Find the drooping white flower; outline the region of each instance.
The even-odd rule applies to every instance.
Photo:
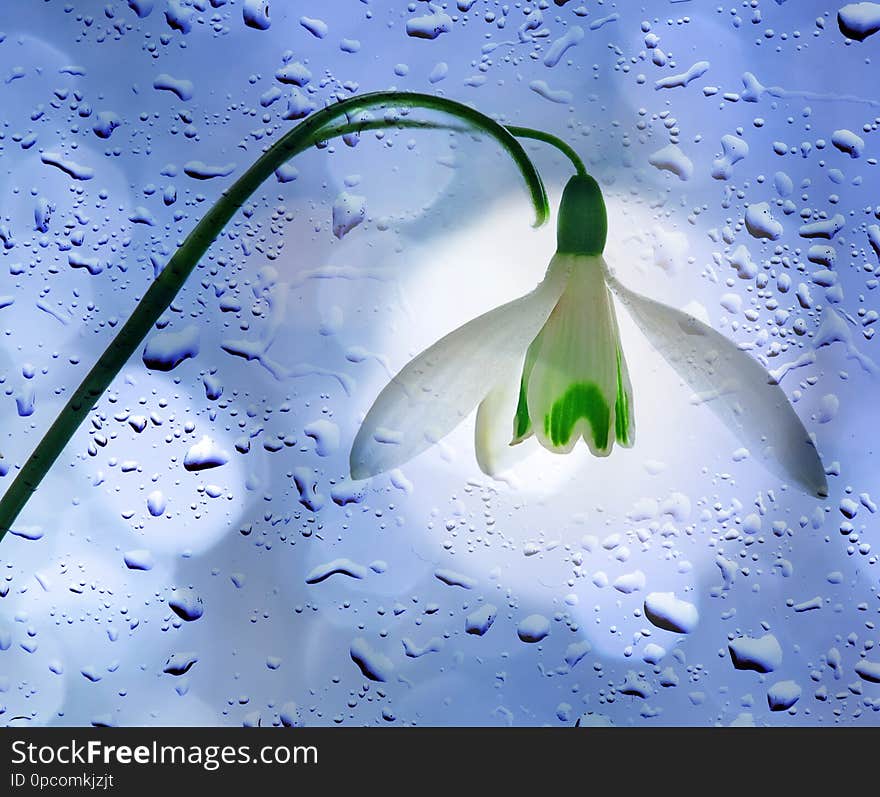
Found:
[[[409,362],[381,393],[366,416],[353,444],[350,459],[351,477],[363,479],[400,466],[443,438],[477,408],[475,447],[479,468],[493,476],[506,468],[518,445],[533,435],[549,451],[567,454],[581,438],[596,456],[608,456],[615,442],[626,447],[634,445],[633,397],[615,311],[612,292],[660,354],[769,471],[815,495],[827,496],[826,476],[812,440],[782,390],[757,362],[718,332],[689,315],[641,295],[618,282],[602,258],[607,228],[604,203],[597,182],[587,175],[577,175],[567,184],[559,210],[557,249],[542,283],[527,295],[499,307],[458,328]]]

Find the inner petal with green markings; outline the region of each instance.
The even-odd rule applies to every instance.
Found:
[[[534,434],[545,448],[558,453],[568,453],[580,437],[596,456],[607,456],[616,441],[627,448],[633,444],[634,432],[631,388],[625,360],[620,343],[617,321],[611,297],[605,281],[601,256],[571,254],[556,256],[571,258],[570,275],[564,292],[541,330],[527,351],[520,384],[519,399],[513,426],[513,445],[519,443]]]

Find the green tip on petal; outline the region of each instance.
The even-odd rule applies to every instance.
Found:
[[[575,429],[581,419],[585,419],[588,423],[592,434],[593,443],[596,450],[603,451],[608,448],[609,429],[611,413],[609,405],[596,383],[579,382],[571,385],[560,398],[555,401],[544,418],[544,432],[555,447],[564,447],[568,445]]]
[[[617,395],[615,405],[615,428],[616,438],[619,444],[625,447],[630,447],[633,443],[633,434],[632,411],[630,397],[631,389],[622,350],[618,347],[617,358]]]
[[[510,445],[516,445],[532,435],[532,424],[529,412],[527,392],[530,375],[535,363],[534,344],[532,344],[527,351],[521,378],[516,411],[514,419],[513,438]]]

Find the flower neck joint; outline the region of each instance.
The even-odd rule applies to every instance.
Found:
[[[601,190],[595,179],[589,175],[576,175],[569,180],[564,190],[559,210],[557,232],[557,249],[559,253],[586,255],[599,255],[603,252],[607,235],[607,217],[605,205]]]

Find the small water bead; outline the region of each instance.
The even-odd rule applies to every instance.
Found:
[[[558,38],[551,44],[544,57],[544,66],[551,68],[556,67],[569,49],[575,46],[583,40],[585,35],[584,29],[579,26],[575,25],[570,27],[564,35]]]
[[[153,555],[149,550],[143,549],[128,550],[124,555],[124,561],[127,568],[131,570],[144,571],[151,570],[155,565],[155,560]]]
[[[195,14],[195,9],[183,4],[181,0],[167,0],[167,6],[165,12],[165,19],[168,27],[187,35],[192,30]]]
[[[644,601],[644,607],[645,615],[652,624],[660,628],[677,633],[692,633],[697,627],[699,620],[699,614],[697,608],[689,602],[676,597],[674,593],[668,592],[654,592],[648,594]]]
[[[800,698],[802,694],[802,688],[796,681],[790,680],[784,680],[776,683],[770,686],[767,692],[767,699],[768,705],[771,711],[784,711],[792,707]]]
[[[550,622],[545,616],[538,614],[532,614],[522,619],[517,627],[517,634],[521,641],[533,644],[541,641],[549,635],[550,631]]]
[[[245,25],[256,30],[264,31],[269,29],[271,25],[270,12],[270,5],[268,0],[243,0],[242,11],[243,20]]]
[[[849,155],[852,160],[860,157],[864,151],[865,145],[864,139],[847,129],[838,129],[833,132],[831,139],[833,145],[840,151]]]
[[[225,163],[210,164],[200,160],[192,160],[185,163],[183,169],[184,173],[189,177],[196,180],[203,181],[212,180],[218,178],[227,177],[235,171],[237,165],[233,162]]]
[[[769,205],[766,201],[748,205],[745,214],[745,224],[750,235],[757,239],[767,239],[773,241],[778,240],[782,235],[784,231],[783,225],[773,218]]]
[[[229,460],[229,454],[220,447],[210,436],[203,435],[200,440],[189,448],[184,459],[184,469],[193,472],[224,466]]]
[[[303,430],[305,435],[315,441],[315,449],[317,454],[322,457],[327,457],[332,455],[338,450],[340,443],[340,431],[338,426],[331,421],[322,419],[306,425]]]
[[[498,610],[496,606],[492,604],[485,604],[467,615],[465,622],[465,631],[469,634],[478,636],[482,636],[487,633],[495,621]]]
[[[173,94],[180,100],[185,102],[193,99],[195,92],[194,83],[190,80],[182,78],[177,78],[167,73],[161,73],[153,80],[153,88],[159,91],[167,91]]]
[[[182,651],[173,653],[169,656],[164,665],[163,670],[164,673],[179,677],[189,672],[194,665],[198,662],[199,658],[197,654],[193,652],[184,652]]]
[[[333,233],[337,238],[341,239],[359,225],[363,223],[366,217],[366,201],[365,197],[344,191],[338,195],[333,205],[332,213],[333,219]]]
[[[73,179],[81,181],[85,181],[93,179],[95,175],[95,170],[89,166],[75,162],[74,160],[67,158],[56,152],[46,151],[41,154],[41,161],[45,164],[53,166],[66,174]]]
[[[301,26],[313,36],[316,38],[321,39],[325,38],[329,31],[329,25],[321,19],[302,16],[299,21]]]
[[[687,181],[693,176],[694,166],[689,157],[675,144],[670,144],[649,155],[648,162],[657,169],[670,172],[676,176],[682,181]]]
[[[722,155],[713,161],[712,178],[720,180],[729,180],[733,174],[733,166],[749,155],[749,145],[741,138],[729,134],[722,137]]]
[[[310,571],[306,578],[306,584],[319,584],[334,575],[344,575],[356,579],[362,579],[366,577],[369,569],[348,559],[344,558],[340,558],[317,566]]]
[[[738,670],[751,670],[761,673],[768,673],[777,669],[782,665],[783,657],[783,651],[775,635],[771,634],[766,634],[758,638],[740,637],[733,640],[728,645],[730,657],[734,667]]]
[[[546,81],[540,80],[536,80],[529,83],[529,88],[543,98],[555,103],[564,104],[568,104],[572,102],[573,98],[573,94],[566,90],[555,90],[550,87]]]
[[[302,62],[296,61],[290,61],[276,71],[275,75],[275,79],[284,84],[290,85],[302,88],[311,82],[312,78],[312,73]]]
[[[875,684],[880,683],[880,662],[865,660],[861,660],[855,665],[854,669],[857,675],[863,680]]]
[[[169,606],[176,615],[186,622],[192,622],[201,618],[204,613],[204,605],[202,599],[193,590],[185,589],[176,592],[168,601]]]
[[[406,21],[406,32],[408,36],[419,39],[434,40],[443,34],[448,33],[452,30],[453,21],[451,17],[438,9],[432,13],[418,17],[412,17]]]
[[[144,365],[151,370],[162,371],[171,371],[186,360],[197,356],[200,349],[200,331],[198,325],[192,324],[178,331],[164,330],[153,334],[147,341],[142,354]]]
[[[155,0],[128,0],[128,5],[139,18],[145,18],[151,13],[154,7]]]
[[[383,654],[375,650],[365,638],[357,637],[351,643],[349,651],[351,659],[357,666],[365,677],[372,681],[383,682],[391,681],[395,668],[391,660]]]
[[[853,40],[862,41],[880,30],[880,4],[872,2],[858,2],[845,5],[838,10],[837,19],[841,33]]]
[[[147,505],[150,515],[154,517],[161,517],[165,512],[167,505],[167,500],[161,490],[152,491],[147,498]]]

